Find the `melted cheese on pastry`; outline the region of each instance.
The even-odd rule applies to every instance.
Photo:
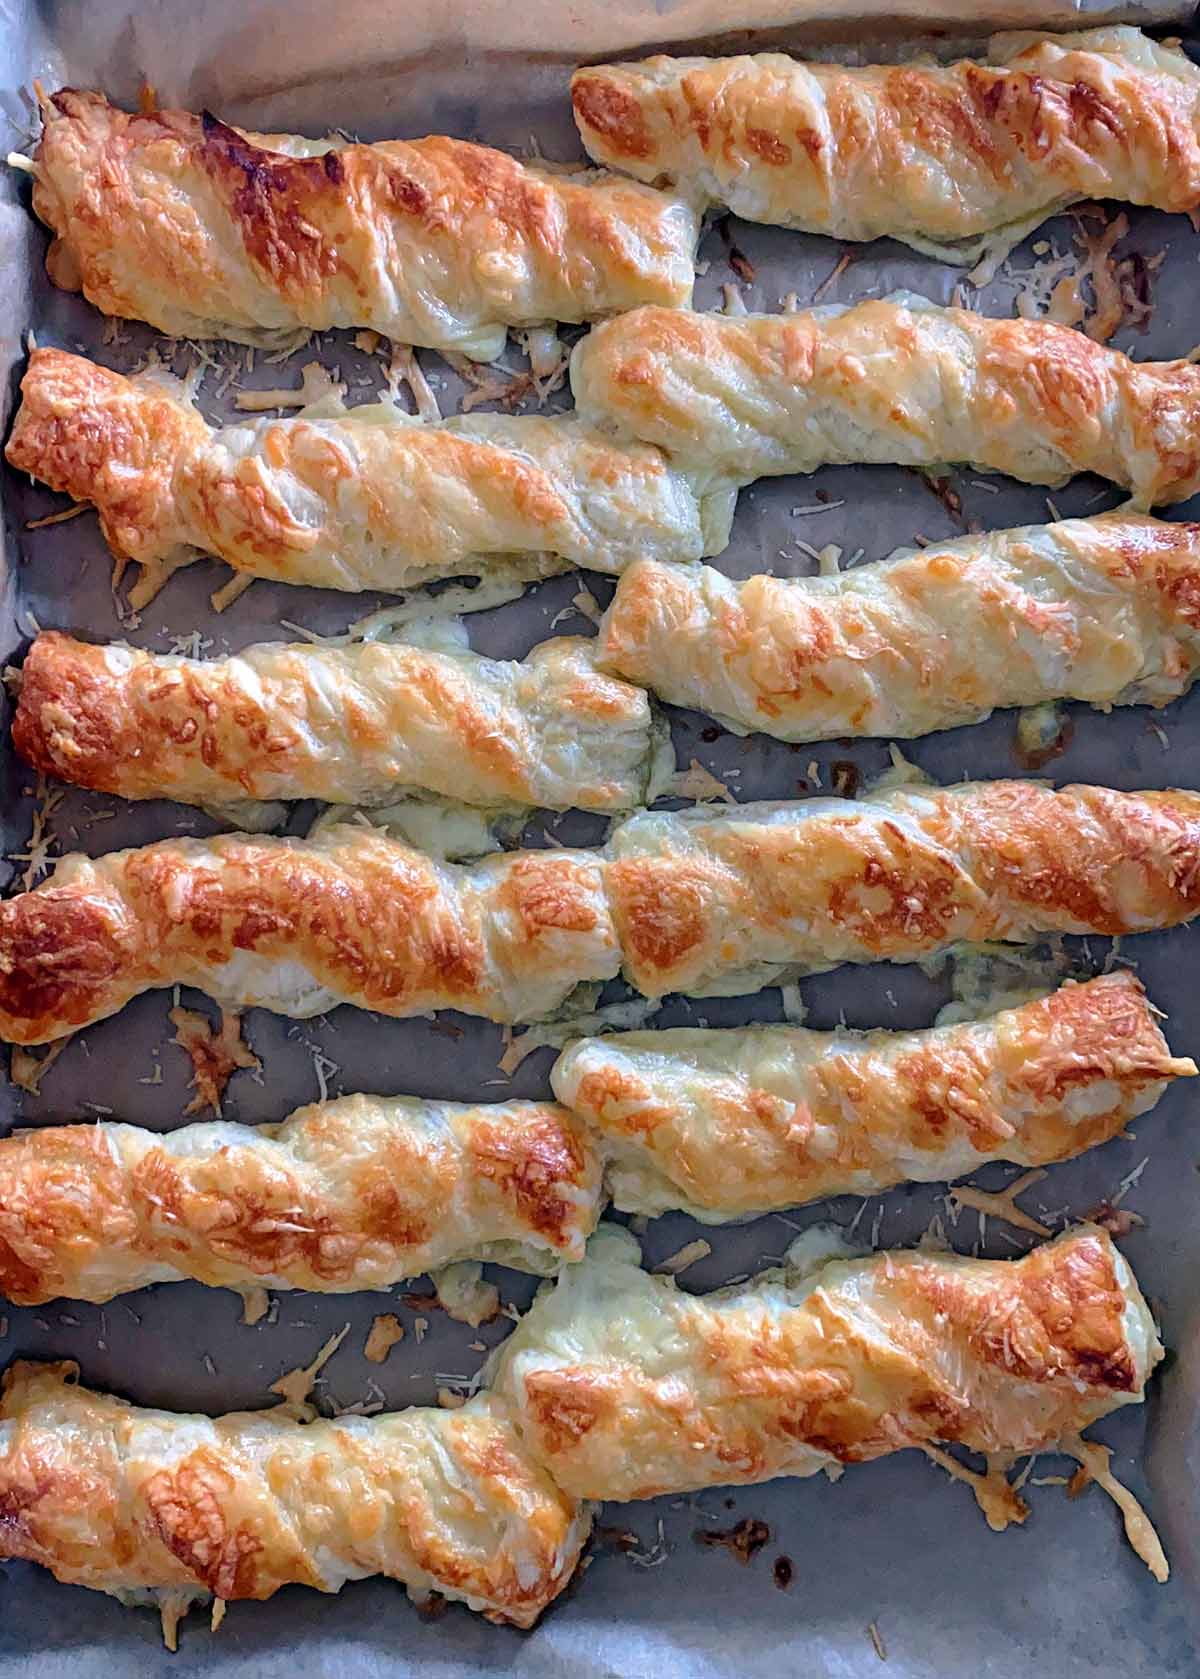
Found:
[[[520,1442],[505,1403],[483,1394],[456,1410],[417,1408],[371,1417],[349,1415],[302,1424],[269,1412],[234,1413],[217,1419],[141,1408],[76,1385],[76,1365],[14,1363],[6,1373],[0,1408],[0,1557],[34,1560],[62,1580],[137,1602],[158,1593],[177,1602],[266,1598],[289,1583],[336,1593],[346,1581],[382,1574],[400,1582],[419,1600],[433,1590],[499,1621],[529,1627],[570,1579],[590,1527],[590,1511],[558,1488]]]
[[[912,961],[961,942],[1028,941],[1049,932],[1121,934],[1178,924],[1200,912],[1200,794],[1176,790],[1130,793],[1083,785],[1056,790],[1030,781],[999,781],[891,791],[853,801],[834,798],[638,814],[620,826],[611,839],[606,884],[627,977],[644,996],[738,994],[845,962]]]
[[[996,707],[1027,706],[1078,698],[1099,707],[1134,703],[1167,704],[1190,688],[1200,664],[1200,527],[1120,513],[965,538],[831,576],[730,580],[712,568],[639,561],[625,572],[600,628],[600,667],[648,687],[673,704],[709,713],[737,732],[760,731],[791,742],[853,736],[911,737],[979,720]]]
[[[553,1103],[511,1102],[487,1106],[358,1095],[301,1108],[281,1125],[254,1127],[224,1122],[192,1124],[162,1135],[116,1122],[33,1128],[0,1140],[0,1292],[16,1304],[34,1305],[59,1296],[99,1302],[153,1283],[195,1279],[211,1286],[297,1288],[329,1293],[382,1288],[462,1260],[495,1260],[544,1273],[580,1257],[600,1208],[600,1162],[582,1127]]]
[[[65,89],[43,102],[43,132],[35,154],[34,210],[55,234],[46,263],[51,279],[111,315],[143,320],[169,335],[274,344],[335,327],[365,327],[404,343],[456,350],[485,362],[500,355],[509,326],[585,321],[647,302],[685,308],[690,304],[698,216],[686,202],[618,177],[522,163],[501,152],[444,136],[371,145],[244,132],[179,110],[128,115],[96,93]]]
[[[626,1232],[602,1225],[583,1264],[567,1268],[500,1348],[494,1390],[511,1401],[524,1440],[563,1489],[581,1497],[634,1499],[815,1472],[944,1439],[983,1453],[1029,1453],[1048,1447],[1120,1406],[1140,1401],[1145,1382],[1162,1353],[1149,1310],[1128,1267],[1106,1233],[1092,1226],[1071,1232],[1015,1261],[977,1260],[939,1253],[895,1251],[829,1264],[804,1277],[791,1268],[764,1273],[752,1284],[698,1297],[640,1269],[637,1244]]]
[[[712,483],[743,484],[764,476],[813,471],[826,464],[874,463],[929,467],[960,461],[1032,483],[1052,485],[1089,471],[1129,488],[1141,507],[1183,500],[1200,491],[1200,368],[1188,361],[1136,362],[1072,329],[1041,320],[996,319],[905,296],[775,315],[723,316],[641,308],[589,332],[572,354],[571,380],[579,412],[590,420],[606,419],[622,433],[657,445]]]
[[[577,123],[590,156],[645,181],[669,180],[708,203],[726,205],[744,219],[859,241],[888,235],[948,260],[975,261],[994,240],[1000,256],[1045,218],[1084,198],[1116,199],[1184,213],[1200,205],[1200,72],[1179,47],[1158,44],[1134,28],[1110,28],[1058,36],[1011,34],[993,37],[983,60],[856,67],[801,62],[779,53],[713,59],[654,57],[639,63],[594,66],[576,71],[571,90]]]
[[[1172,1057],[1139,981],[1121,970],[982,1019],[920,1032],[822,1032],[786,1026],[620,1033],[577,1041],[561,1055],[551,1074],[555,1094],[601,1139],[608,1192],[619,1210],[651,1216],[679,1208],[707,1222],[722,1222],[841,1194],[870,1195],[904,1181],[950,1181],[994,1159],[1033,1166],[1070,1158],[1120,1133],[1131,1119],[1153,1107],[1172,1077],[1196,1075],[1194,1062]]]
[[[550,571],[577,564],[614,572],[639,555],[688,560],[724,548],[731,511],[729,496],[709,495],[701,507],[685,479],[652,446],[619,444],[572,417],[473,415],[430,426],[414,421],[388,404],[367,405],[335,415],[254,419],[213,429],[179,391],[148,375],[131,379],[55,348],[35,349],[22,383],[22,400],[5,453],[11,466],[97,508],[105,537],[114,552],[147,565],[171,559],[183,545],[214,554],[245,575],[351,591],[398,590],[431,578],[477,572],[512,555],[538,554]]]
[[[563,849],[507,853],[465,867],[439,862],[373,828],[345,822],[303,841],[239,835],[170,840],[93,859],[76,854],[64,859],[42,886],[0,904],[0,1038],[23,1043],[44,1042],[113,1013],[145,989],[192,984],[230,1007],[261,1006],[291,1017],[306,1018],[344,1002],[399,1018],[445,1007],[512,1023],[543,1015],[561,1004],[577,984],[614,976],[620,963],[597,854]]]
[[[207,806],[234,800],[313,799],[355,805],[384,805],[411,789],[426,789],[468,804],[621,810],[653,799],[660,760],[671,755],[643,690],[595,671],[592,640],[563,638],[543,643],[522,663],[375,641],[342,647],[264,644],[223,659],[201,660],[143,652],[121,645],[96,647],[50,631],[37,637],[24,664],[13,741],[20,755],[43,772],[127,798],[172,798]]]

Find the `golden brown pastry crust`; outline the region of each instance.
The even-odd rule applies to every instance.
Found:
[[[504,1403],[482,1394],[457,1411],[423,1407],[375,1417],[349,1416],[302,1425],[268,1411],[213,1418],[142,1409],[75,1385],[76,1365],[15,1363],[5,1373],[0,1416],[0,1556],[39,1562],[61,1580],[122,1596],[171,1591],[181,1599],[265,1599],[287,1583],[335,1592],[348,1580],[384,1573],[420,1597],[432,1590],[471,1606],[492,1620],[528,1627],[569,1581],[590,1525],[590,1512],[557,1488],[521,1444]]]
[[[654,57],[639,63],[593,66],[574,73],[572,95],[578,128],[591,157],[645,181],[669,180],[707,201],[729,206],[742,218],[860,241],[888,234],[951,259],[974,260],[988,234],[1000,234],[1007,249],[1042,219],[1083,198],[1117,199],[1185,213],[1200,204],[1200,73],[1178,46],[1159,45],[1135,29],[1111,28],[1058,36],[1002,35],[992,38],[984,60],[852,67],[798,61],[780,53],[714,59]]]
[[[335,327],[366,326],[396,340],[493,359],[503,347],[506,326],[592,319],[649,301],[685,308],[691,299],[697,215],[686,203],[621,178],[580,176],[520,163],[503,152],[443,137],[365,145],[243,133],[211,118],[173,110],[128,115],[96,93],[64,89],[43,103],[43,132],[35,154],[34,210],[56,235],[47,262],[50,277],[111,315],[144,320],[168,334],[264,342]]]
[[[0,1293],[16,1304],[33,1306],[59,1296],[101,1302],[156,1282],[195,1279],[211,1286],[297,1288],[327,1293],[381,1288],[461,1260],[499,1258],[543,1272],[580,1257],[600,1210],[601,1163],[582,1125],[552,1103],[514,1102],[485,1106],[357,1095],[299,1109],[279,1126],[252,1127],[221,1122],[194,1124],[163,1135],[114,1122],[36,1128],[0,1139]]]
[[[41,887],[0,904],[0,1038],[19,1043],[44,1042],[113,1013],[144,990],[175,984],[192,984],[232,1006],[261,1006],[302,1018],[345,1002],[399,1018],[445,1007],[511,1022],[544,1014],[561,1003],[578,982],[612,977],[620,962],[596,855],[563,849],[509,853],[468,866],[443,865],[374,829],[345,823],[304,842],[228,834],[207,841],[170,840],[92,860],[78,855],[65,859]]]
[[[592,420],[608,419],[624,434],[656,444],[709,482],[746,483],[760,476],[812,471],[823,464],[867,462],[925,467],[957,461],[1033,483],[1056,484],[1080,472],[1094,472],[1130,489],[1139,507],[1184,500],[1200,490],[1200,368],[1187,361],[1138,363],[1074,330],[1042,320],[996,319],[903,296],[795,313],[730,316],[641,308],[591,331],[572,352],[571,380],[579,413]]]
[[[652,797],[660,737],[644,690],[596,672],[591,640],[566,637],[542,643],[520,664],[379,641],[341,647],[265,643],[223,659],[199,660],[85,643],[56,632],[39,634],[25,660],[12,736],[17,753],[42,772],[131,799],[166,797],[209,806],[236,800],[314,799],[351,805],[386,805],[411,788],[431,791],[468,804],[628,810]]]
[[[805,1279],[787,1271],[768,1273],[749,1286],[696,1297],[640,1270],[633,1239],[602,1226],[582,1266],[566,1268],[554,1290],[541,1297],[500,1350],[493,1390],[510,1400],[524,1440],[562,1487],[581,1497],[631,1499],[814,1472],[941,1440],[986,1453],[1023,1453],[1044,1449],[1125,1403],[1140,1401],[1145,1380],[1162,1354],[1148,1309],[1127,1266],[1105,1232],[1090,1226],[1071,1232],[1016,1261],[977,1260],[933,1252],[897,1251],[827,1265]]]
[[[820,1032],[784,1026],[622,1033],[580,1040],[563,1052],[550,1075],[555,1093],[596,1135],[607,1154],[606,1185],[617,1209],[651,1216],[679,1207],[710,1222],[736,1218],[842,1194],[869,1195],[904,1181],[952,1180],[994,1159],[1036,1166],[1072,1157],[1119,1134],[1131,1119],[1153,1106],[1172,1077],[1196,1075],[1194,1061],[1172,1057],[1138,979],[1122,970],[978,1020],[919,1032]]]
[[[1049,787],[1025,780],[900,789],[851,801],[825,798],[801,802],[640,814],[619,826],[610,843],[606,886],[628,979],[642,994],[719,994],[757,989],[795,971],[818,971],[844,962],[913,961],[961,941],[1030,940],[1048,932],[1120,934],[1179,924],[1200,912],[1200,793],[1176,790],[1129,793],[1091,786]]]
[[[404,588],[425,579],[483,570],[515,555],[539,555],[546,570],[580,564],[614,572],[639,554],[686,560],[725,546],[728,508],[700,505],[688,484],[652,446],[622,445],[570,417],[476,415],[430,425],[407,421],[392,408],[368,405],[339,414],[250,420],[211,429],[177,384],[147,373],[130,378],[53,347],[31,353],[6,454],[10,465],[97,509],[103,533],[114,553],[146,565],[171,559],[187,545],[214,554],[247,575],[354,591]]]
[[[1061,699],[1083,699],[1098,707],[1135,703],[1166,704],[1188,690],[1200,666],[1200,526],[1117,513],[968,537],[827,577],[729,579],[711,568],[638,561],[624,572],[600,628],[599,665],[678,705],[708,712],[739,732],[760,731],[785,740],[807,741],[860,735],[910,737],[979,720],[996,707],[1031,706]]]
[[[643,812],[618,826],[604,853],[563,850],[510,852],[467,867],[439,863],[374,829],[343,823],[305,842],[229,834],[209,841],[172,840],[95,859],[71,855],[41,887],[0,903],[0,1039],[41,1043],[108,1016],[145,989],[192,984],[230,1006],[261,1006],[302,1018],[344,1002],[400,1017],[447,1007],[510,1023],[545,1016],[581,982],[613,977],[619,964],[642,995],[741,993],[846,962],[912,961],[965,941],[1029,941],[1047,932],[1123,934],[1178,925],[1200,912],[1200,794],[1177,790],[1131,793],[1081,785],[1056,791],[1031,781],[1004,781],[891,792],[860,799]]]

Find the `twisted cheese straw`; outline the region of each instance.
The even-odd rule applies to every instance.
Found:
[[[97,508],[103,533],[114,553],[152,568],[173,564],[188,546],[215,555],[244,575],[352,591],[404,589],[434,577],[512,569],[518,556],[526,572],[552,572],[580,564],[616,571],[637,555],[689,560],[725,547],[732,503],[715,495],[698,501],[689,484],[653,447],[621,444],[571,417],[476,415],[430,425],[415,422],[388,403],[209,427],[178,381],[151,371],[131,379],[52,347],[32,352],[5,457],[13,467]]]
[[[560,1486],[580,1497],[635,1499],[729,1484],[747,1484],[875,1459],[903,1448],[949,1440],[986,1454],[1021,1454],[1046,1449],[1120,1406],[1141,1401],[1145,1382],[1162,1355],[1153,1320],[1128,1266],[1105,1232],[1082,1226],[1014,1261],[968,1259],[936,1252],[891,1251],[802,1271],[795,1263],[709,1296],[683,1293],[672,1279],[643,1272],[636,1242],[623,1230],[602,1224],[582,1265],[566,1268],[497,1351],[492,1364],[493,1391],[509,1400],[523,1439]]]
[[[296,1583],[335,1593],[346,1581],[382,1574],[398,1581],[418,1600],[435,1591],[496,1621],[528,1628],[569,1581],[590,1528],[591,1510],[560,1490],[518,1440],[506,1404],[485,1393],[453,1411],[421,1407],[370,1417],[350,1415],[302,1424],[268,1411],[235,1413],[215,1419],[140,1408],[77,1386],[77,1365],[16,1362],[5,1373],[0,1409],[0,1556],[38,1561],[60,1580],[101,1590],[127,1603],[158,1602],[167,1621],[200,1600],[266,1599],[282,1586]]]
[[[330,327],[369,327],[392,339],[494,361],[504,347],[507,327],[584,321],[649,301],[682,308],[690,305],[698,215],[687,202],[618,178],[522,163],[499,151],[444,137],[365,144],[238,131],[211,116],[175,111],[125,113],[97,93],[65,89],[41,101],[43,131],[34,155],[34,211],[55,233],[47,259],[49,277],[112,315],[145,320],[169,335],[285,346]]]
[[[1041,221],[1082,198],[1117,199],[1185,213],[1200,203],[1200,73],[1177,44],[1156,43],[1134,28],[1104,28],[1063,35],[1007,34],[993,36],[981,61],[853,66],[802,62],[778,52],[723,58],[650,58],[639,63],[590,66],[575,72],[571,87],[577,125],[591,157],[646,181],[670,181],[704,202],[724,204],[744,219],[861,241],[889,235],[948,261],[973,262],[986,253],[997,262]]]
[[[580,1256],[601,1209],[601,1162],[584,1128],[553,1103],[513,1102],[485,1106],[357,1095],[298,1109],[282,1125],[254,1127],[223,1122],[199,1123],[163,1135],[116,1122],[36,1128],[0,1140],[0,1292],[17,1304],[34,1305],[59,1296],[98,1302],[153,1283],[194,1278],[211,1286],[297,1288],[336,1293],[383,1288],[461,1260],[496,1260],[541,1273]]]
[[[84,643],[54,631],[38,635],[23,665],[12,742],[21,756],[42,772],[128,798],[167,797],[213,807],[244,800],[315,799],[358,806],[389,804],[416,788],[469,804],[627,810],[655,798],[670,754],[668,730],[654,716],[644,690],[597,672],[590,640],[562,637],[540,644],[522,661],[491,660],[473,653],[373,641],[335,647],[265,643],[222,659],[194,659]]]
[[[1042,320],[992,319],[899,293],[894,298],[773,315],[721,316],[642,308],[596,328],[572,352],[571,381],[579,413],[590,421],[606,421],[620,434],[656,444],[709,488],[842,463],[900,464],[928,469],[960,461],[1031,483],[1052,485],[1091,471],[1128,488],[1140,508],[1183,500],[1200,490],[1200,369],[1189,361],[1135,362],[1071,329]]]
[[[547,1014],[581,982],[612,978],[620,965],[643,996],[734,994],[847,962],[912,961],[964,942],[1030,941],[1047,932],[1122,934],[1181,924],[1200,911],[1200,795],[1179,790],[1139,793],[1012,781],[893,791],[864,798],[643,813],[618,826],[604,852],[549,850],[507,853],[464,868],[439,863],[376,830],[343,823],[305,841],[226,836],[207,841],[168,841],[94,860],[70,856],[39,888],[0,903],[0,1037],[19,1043],[42,1043],[115,1012],[144,989],[193,984],[230,1006],[262,1006],[300,1018],[345,1001],[400,1017],[446,1006],[512,1023]]]
[[[649,688],[669,702],[709,713],[739,733],[758,731],[792,742],[865,735],[908,738],[981,720],[994,709],[1080,698],[1100,708],[1137,703],[1163,706],[1189,690],[1200,664],[1200,526],[1121,513],[967,537],[827,577],[730,579],[706,565],[683,567],[642,559],[624,572],[601,625],[597,657],[601,668]]]
[[[1171,1055],[1139,980],[1123,970],[1054,992],[985,1018],[918,1032],[822,1032],[786,1026],[620,1033],[575,1041],[559,1058],[550,1074],[555,1094],[586,1126],[605,1157],[605,1188],[621,1211],[653,1216],[676,1208],[714,1224],[843,1194],[872,1195],[904,1181],[948,1181],[997,1159],[1034,1167],[1073,1157],[1121,1133],[1131,1120],[1155,1105],[1171,1078],[1196,1076],[1195,1062]]]

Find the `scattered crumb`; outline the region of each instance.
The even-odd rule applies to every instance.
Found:
[[[271,1308],[271,1298],[266,1289],[260,1286],[253,1286],[240,1291],[243,1299],[243,1324],[252,1326],[267,1316]]]
[[[774,1583],[780,1590],[786,1590],[791,1585],[794,1575],[794,1565],[788,1556],[782,1554],[775,1559],[772,1571]]]
[[[885,1645],[876,1622],[872,1621],[868,1625],[866,1630],[878,1658],[882,1662],[886,1662],[888,1659]]]
[[[65,796],[65,788],[50,788],[44,775],[40,773],[36,777],[31,831],[28,851],[10,853],[10,862],[25,862],[27,866],[20,878],[22,890],[28,891],[49,868],[54,837],[49,830],[52,817]]]
[[[770,1541],[770,1529],[766,1523],[756,1518],[746,1518],[728,1530],[697,1530],[693,1536],[697,1544],[706,1547],[721,1547],[727,1549],[741,1565],[747,1565]]]
[[[927,1457],[944,1469],[951,1477],[970,1486],[980,1509],[993,1532],[1002,1532],[1009,1524],[1023,1524],[1029,1513],[1028,1506],[1006,1478],[1007,1460],[989,1458],[986,1473],[970,1470],[941,1448],[925,1443],[921,1448]]]
[[[693,758],[686,771],[676,772],[671,778],[665,791],[671,795],[692,799],[698,802],[717,802],[736,803],[736,799],[725,784]]]
[[[447,1266],[431,1275],[436,1293],[429,1303],[437,1305],[452,1319],[474,1328],[495,1318],[499,1310],[499,1293],[494,1284],[484,1281],[482,1266],[479,1262],[464,1261]]]
[[[713,1248],[705,1239],[698,1239],[686,1244],[653,1268],[653,1274],[677,1276],[683,1271],[711,1254]]]
[[[41,1055],[36,1055],[26,1047],[13,1045],[10,1056],[10,1080],[15,1086],[35,1096],[39,1094],[42,1079],[76,1034],[71,1033],[52,1042]]]
[[[853,259],[851,252],[847,251],[840,256],[837,263],[825,280],[821,282],[812,294],[811,303],[816,305],[820,301],[846,270]]]
[[[572,598],[572,605],[581,615],[595,624],[599,624],[603,616],[602,610],[598,602],[586,585],[581,585],[580,589]]]
[[[215,1033],[207,1017],[197,1011],[177,1006],[169,1011],[168,1019],[176,1028],[174,1042],[190,1056],[193,1072],[190,1083],[196,1094],[184,1111],[189,1115],[208,1107],[220,1118],[222,1099],[232,1074],[238,1069],[259,1070],[262,1064],[242,1039],[242,1014],[221,1009],[221,1027]]]
[[[218,1597],[213,1600],[210,1621],[210,1633],[216,1633],[220,1627],[225,1617],[227,1606],[226,1599]]]
[[[1059,1441],[1059,1449],[1078,1460],[1081,1467],[1068,1486],[1068,1496],[1075,1497],[1093,1480],[1116,1503],[1122,1514],[1126,1535],[1136,1554],[1141,1558],[1157,1581],[1164,1584],[1169,1577],[1169,1566],[1153,1524],[1136,1498],[1110,1471],[1111,1450],[1097,1442],[1084,1440],[1080,1435]]]
[[[304,365],[301,371],[301,383],[300,387],[239,391],[235,397],[235,407],[241,412],[265,412],[278,408],[305,408],[332,397],[344,398],[347,386],[338,382],[320,363],[314,361]]]
[[[462,1408],[466,1402],[466,1396],[447,1387],[441,1385],[437,1391],[437,1403],[441,1408],[451,1410]]]
[[[364,1356],[370,1363],[381,1364],[386,1360],[392,1347],[403,1339],[405,1332],[404,1328],[395,1314],[381,1314],[374,1317],[364,1347]]]
[[[435,1591],[431,1591],[424,1597],[420,1599],[414,1599],[414,1606],[420,1618],[426,1622],[433,1622],[439,1620],[445,1613],[448,1607],[448,1601],[446,1597]]]
[[[26,521],[24,528],[29,531],[41,529],[70,521],[89,510],[91,503],[77,502],[67,509],[37,519]]]
[[[210,605],[215,612],[221,613],[247,590],[255,580],[254,576],[248,573],[233,572],[229,580],[220,588],[210,595]]]
[[[159,1606],[163,1644],[172,1654],[178,1651],[178,1626],[187,1614],[194,1600],[190,1593],[181,1589],[159,1591]]]
[[[1132,1229],[1144,1226],[1146,1221],[1138,1214],[1130,1209],[1114,1205],[1111,1201],[1105,1199],[1084,1216],[1085,1221],[1093,1223],[1104,1229],[1115,1238],[1125,1237]]]
[[[952,1187],[947,1198],[958,1211],[966,1207],[1042,1237],[1048,1237],[1052,1233],[1046,1225],[1023,1212],[1015,1203],[1016,1197],[1047,1175],[1044,1169],[1036,1169],[1024,1174],[1000,1192],[986,1192],[968,1185]]]
[[[347,1323],[324,1343],[310,1364],[287,1372],[269,1386],[269,1391],[280,1396],[280,1404],[275,1407],[276,1411],[283,1412],[302,1422],[312,1421],[316,1414],[316,1408],[310,1403],[310,1396],[318,1374],[336,1351],[352,1327]]]
[[[415,1318],[413,1326],[414,1334],[419,1345],[422,1342],[429,1327],[429,1320],[421,1316]]]
[[[409,346],[393,344],[386,377],[388,387],[394,402],[401,382],[407,384],[412,395],[417,414],[427,423],[439,423],[442,417],[437,399],[425,376],[414,350]]]

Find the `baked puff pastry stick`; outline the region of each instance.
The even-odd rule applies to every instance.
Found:
[[[627,1232],[602,1224],[583,1264],[565,1269],[498,1350],[493,1390],[510,1400],[524,1440],[562,1488],[578,1497],[637,1499],[728,1484],[749,1484],[878,1458],[900,1449],[946,1440],[986,1454],[1023,1454],[1048,1448],[1122,1405],[1140,1402],[1145,1382],[1162,1355],[1153,1320],[1128,1266],[1106,1233],[1092,1226],[1073,1231],[1017,1260],[990,1261],[922,1251],[890,1251],[801,1272],[797,1265],[766,1272],[748,1286],[697,1296],[641,1269],[637,1244]]]
[[[27,1306],[59,1297],[100,1302],[154,1283],[186,1280],[243,1290],[258,1286],[332,1293],[376,1289],[465,1260],[496,1261],[544,1274],[580,1257],[601,1208],[601,1163],[583,1127],[555,1103],[514,1102],[484,1106],[356,1095],[299,1109],[280,1125],[256,1127],[220,1122],[192,1124],[163,1135],[112,1121],[25,1130],[0,1140],[0,1295]]]
[[[949,261],[973,262],[986,254],[997,260],[1040,222],[1082,198],[1110,198],[1185,213],[1200,205],[1200,73],[1178,46],[1161,45],[1134,28],[1107,28],[1066,35],[1004,34],[992,38],[982,61],[854,67],[799,61],[779,53],[711,59],[655,57],[639,63],[594,66],[574,73],[572,95],[577,124],[590,156],[645,181],[671,181],[707,203],[725,205],[746,219],[859,241],[888,235]]]
[[[619,826],[610,841],[606,885],[627,978],[645,996],[742,994],[799,974],[851,963],[918,960],[961,942],[1030,941],[1050,932],[1117,935],[1180,924],[1200,912],[1200,793],[1176,790],[1130,793],[1085,785],[1056,790],[1027,780],[894,790],[854,800],[818,798],[800,802],[640,813]]]
[[[784,579],[761,574],[737,582],[706,566],[681,567],[640,560],[624,573],[600,627],[599,666],[648,687],[672,703],[709,713],[739,733],[758,731],[792,742],[854,736],[911,737],[980,720],[996,708],[1078,698],[1101,708],[1134,703],[1165,705],[1189,689],[1200,666],[1200,526],[1118,513],[960,539],[831,576]]]
[[[170,798],[212,807],[240,800],[316,799],[354,805],[382,805],[417,788],[470,804],[626,810],[652,800],[673,765],[667,730],[653,715],[645,691],[596,671],[591,639],[565,638],[544,642],[523,662],[491,660],[472,653],[370,641],[341,647],[264,643],[227,658],[203,660],[147,653],[122,645],[94,646],[53,631],[38,635],[24,663],[13,737],[18,753],[45,773],[128,798]]]
[[[77,1385],[77,1365],[16,1362],[6,1371],[0,1407],[0,1557],[38,1562],[62,1581],[91,1587],[131,1604],[157,1603],[172,1621],[196,1601],[268,1598],[290,1583],[336,1593],[346,1581],[382,1574],[398,1581],[419,1601],[433,1591],[502,1622],[528,1628],[569,1581],[590,1528],[591,1511],[555,1485],[520,1441],[505,1402],[480,1394],[456,1410],[422,1407],[369,1417],[348,1415],[301,1424],[267,1410],[211,1418],[142,1408]]]
[[[1122,970],[980,1019],[919,1032],[821,1032],[786,1026],[620,1033],[573,1042],[558,1059],[551,1076],[555,1093],[589,1128],[606,1154],[606,1185],[618,1210],[652,1216],[678,1208],[708,1223],[738,1219],[836,1195],[871,1195],[904,1181],[950,1181],[995,1160],[1034,1166],[1067,1159],[1110,1139],[1158,1100],[1171,1078],[1196,1076],[1194,1061],[1172,1057],[1138,979]]]
[[[310,1017],[344,1002],[399,1018],[447,1007],[509,1023],[542,1016],[562,1003],[578,983],[611,978],[620,962],[597,853],[561,849],[506,853],[466,866],[443,864],[369,826],[344,822],[302,841],[234,834],[207,840],[170,840],[93,859],[72,854],[36,889],[0,903],[0,1040],[42,1043],[112,1014],[146,989],[191,984],[230,1007],[261,1006],[294,1018]]]
[[[686,480],[652,446],[619,444],[572,417],[473,415],[437,424],[418,424],[387,403],[283,419],[259,418],[212,429],[188,399],[180,382],[151,372],[129,378],[55,348],[32,352],[6,456],[11,466],[97,508],[104,536],[115,554],[150,568],[176,561],[182,548],[211,553],[245,575],[354,592],[403,589],[435,578],[497,569],[517,556],[538,555],[543,571],[582,565],[613,572],[642,555],[688,561],[724,548],[733,507],[729,495],[706,496],[702,506]]]
[[[744,484],[763,476],[811,472],[826,464],[876,463],[925,468],[959,461],[1035,484],[1057,485],[1077,473],[1093,472],[1129,489],[1140,507],[1183,500],[1200,490],[1200,368],[1187,361],[1137,363],[1074,330],[1042,320],[995,319],[899,293],[889,299],[782,314],[733,316],[640,309],[590,332],[572,352],[571,379],[579,413],[662,448],[712,486]]]
[[[176,111],[126,114],[97,93],[66,89],[42,101],[43,130],[33,158],[33,209],[55,234],[46,263],[51,279],[111,315],[142,320],[171,335],[279,346],[333,327],[366,327],[398,341],[493,361],[504,348],[507,327],[590,320],[648,302],[689,307],[699,218],[690,204],[623,178],[519,162],[503,152],[445,137],[365,144],[243,132],[211,117]]]

